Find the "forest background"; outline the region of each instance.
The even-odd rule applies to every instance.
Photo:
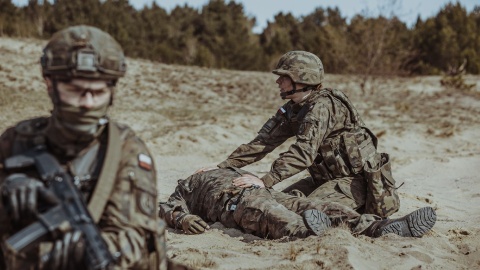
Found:
[[[111,34],[123,47],[127,56],[134,58],[142,58],[169,64],[193,65],[212,68],[267,71],[271,69],[282,54],[290,50],[305,50],[315,53],[322,59],[327,73],[367,75],[432,75],[445,74],[462,66],[467,73],[480,75],[480,4],[469,13],[459,2],[446,4],[435,16],[423,20],[419,17],[414,25],[410,28],[396,16],[386,14],[375,17],[359,14],[347,21],[337,8],[317,8],[307,15],[298,18],[289,13],[278,13],[261,33],[254,33],[255,19],[246,15],[242,4],[223,0],[211,0],[199,9],[186,6],[178,6],[169,12],[156,4],[137,10],[126,0],[58,0],[54,1],[30,0],[26,6],[18,7],[9,0],[0,0],[0,36],[38,38],[47,39],[55,32],[68,26],[82,24],[96,26]]]

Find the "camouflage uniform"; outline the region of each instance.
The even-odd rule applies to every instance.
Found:
[[[257,161],[261,159],[289,138],[296,135],[296,142],[273,163],[270,172],[261,178],[267,187],[271,187],[277,183],[306,169],[310,172],[311,177],[304,179],[285,190],[298,189],[311,197],[338,202],[357,210],[365,204],[366,194],[366,183],[362,174],[362,162],[358,163],[360,158],[348,153],[346,142],[358,145],[360,144],[364,152],[370,151],[370,158],[375,157],[375,137],[365,128],[357,113],[350,104],[343,101],[347,98],[339,90],[324,89],[314,91],[307,99],[297,105],[291,101],[282,106],[275,116],[269,119],[263,126],[254,140],[237,148],[226,160],[217,166],[222,167],[231,166],[242,167]],[[358,147],[351,147],[357,151]],[[344,96],[343,100],[338,98]]]
[[[272,189],[256,188],[240,188],[232,185],[232,180],[248,172],[235,168],[229,167],[222,169],[212,170],[195,174],[183,180],[179,180],[175,191],[166,202],[160,204],[159,214],[167,223],[171,227],[176,228],[177,224],[173,217],[174,212],[198,215],[207,222],[220,222],[227,227],[241,229],[256,236],[276,239],[286,236],[305,237],[311,234],[304,224],[301,215],[306,209],[316,209],[327,214],[334,224],[347,221],[356,233],[363,231],[370,225],[372,221],[349,208],[337,203],[293,196]]]
[[[8,214],[11,209],[18,209],[18,204],[8,204],[5,197],[12,198],[18,192],[21,200],[26,196],[29,203],[37,201],[36,189],[31,191],[24,180],[32,181],[45,188],[44,183],[39,182],[39,174],[35,168],[26,165],[15,169],[4,162],[8,158],[19,155],[35,147],[40,146],[53,155],[70,175],[88,205],[88,210],[93,220],[100,230],[102,237],[112,254],[120,254],[115,269],[167,269],[164,234],[165,223],[159,219],[156,211],[157,193],[156,174],[152,158],[144,143],[126,126],[109,121],[106,115],[108,107],[112,104],[112,98],[115,84],[126,72],[125,58],[121,46],[108,34],[95,27],[85,26],[73,26],[57,32],[45,47],[41,58],[42,74],[46,80],[49,93],[54,106],[50,118],[42,117],[24,121],[4,132],[0,139],[0,187],[5,201],[0,200],[0,234],[2,245],[0,256],[0,268],[15,269],[36,269],[44,267],[64,268],[77,258],[85,258],[77,253],[70,255],[68,233],[58,235],[34,247],[30,251],[17,253],[7,248],[6,239],[37,220],[29,216],[34,213],[25,212],[15,221]],[[110,102],[106,100],[89,107],[83,104],[74,105],[61,98],[59,83],[75,88],[78,94],[77,98],[82,98],[89,93],[92,97],[94,91],[110,92]],[[73,85],[73,79],[84,82],[92,80],[100,86],[93,89]],[[22,173],[25,179],[9,178],[15,173]],[[31,211],[42,211],[42,206],[40,201]],[[77,250],[85,245],[71,247]],[[19,189],[11,188],[16,184]],[[48,266],[43,265],[44,260]],[[79,268],[83,268],[80,262]]]
[[[242,144],[224,161],[217,166],[221,168],[229,166],[242,167],[260,160],[288,139],[295,136],[297,141],[292,145],[274,161],[269,172],[261,178],[266,187],[271,187],[277,183],[302,171],[307,169],[311,176],[298,182],[283,191],[288,192],[296,188],[310,197],[341,203],[362,213],[367,197],[367,184],[363,172],[364,165],[374,168],[380,164],[380,156],[376,151],[377,140],[370,130],[366,128],[357,111],[343,92],[335,89],[320,89],[324,74],[323,65],[318,57],[308,52],[300,51],[291,51],[281,57],[276,68],[273,73],[282,76],[288,76],[292,82],[293,90],[281,93],[282,98],[303,91],[311,91],[310,95],[298,103],[290,101],[283,105],[274,116],[269,119],[260,130],[257,137],[247,144]],[[296,89],[296,83],[307,85],[301,89]]]
[[[119,170],[114,174],[115,180],[114,187],[106,203],[105,209],[94,209],[99,206],[89,204],[89,210],[102,213],[98,224],[103,236],[109,247],[110,252],[121,252],[121,256],[117,265],[119,269],[133,268],[138,269],[148,269],[153,261],[160,259],[166,263],[166,258],[154,258],[158,253],[165,256],[165,251],[163,235],[165,226],[163,221],[159,220],[156,214],[156,193],[157,187],[154,167],[139,166],[139,155],[151,156],[145,145],[128,126],[112,123],[120,132],[121,153]],[[99,199],[95,193],[96,185],[104,163],[108,136],[105,130],[100,137],[75,157],[67,158],[54,148],[48,148],[67,169],[78,182],[76,184],[86,199],[90,201]],[[4,159],[39,144],[51,145],[47,136],[49,125],[49,118],[38,118],[22,122],[15,127],[8,129],[0,138],[0,161],[3,165]],[[36,269],[39,257],[39,248],[28,254],[9,255],[5,249],[7,269]],[[0,235],[3,239],[13,234],[19,230],[16,224],[12,224],[6,210],[0,201]],[[33,168],[28,168],[21,172],[39,179],[37,171]],[[0,173],[0,185],[11,172],[3,170]]]

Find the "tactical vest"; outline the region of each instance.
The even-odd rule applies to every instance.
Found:
[[[106,136],[101,136],[100,141],[96,141],[74,158],[74,159],[67,162],[59,160],[66,167],[68,172],[72,175],[75,186],[82,192],[85,202],[89,200],[99,177],[106,152]],[[15,128],[17,135],[13,143],[12,152],[12,156],[24,153],[26,151],[40,145],[45,145],[47,142],[44,132],[48,124],[48,118],[42,117],[20,122]]]
[[[363,166],[367,163],[375,166],[378,162],[376,152],[377,142],[377,138],[364,124],[355,108],[344,93],[335,89],[322,89],[318,94],[331,100],[334,107],[335,105],[334,100],[338,100],[348,109],[350,116],[351,123],[346,123],[341,132],[336,132],[329,134],[323,141],[318,150],[318,154],[313,163],[308,169],[313,178],[318,184],[322,184],[327,181],[337,178],[358,174],[363,172]]]
[[[96,224],[98,223],[115,184],[118,169],[120,164],[122,145],[129,133],[129,129],[110,122],[108,125],[108,131],[101,135],[100,142],[94,143],[78,155],[72,160],[66,162],[67,171],[73,176],[74,183],[84,196],[86,202],[88,202],[88,209]],[[20,154],[38,145],[47,145],[47,139],[44,131],[48,125],[48,118],[43,117],[33,119],[20,122],[15,128],[17,135],[13,143],[11,157]],[[149,269],[167,269],[167,261],[165,241],[165,221],[159,220],[158,224],[151,225],[149,229],[155,234],[147,238],[149,253]],[[28,170],[26,174],[36,178],[36,170]],[[107,159],[109,162],[102,162]]]

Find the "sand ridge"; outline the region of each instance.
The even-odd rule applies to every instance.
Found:
[[[480,161],[480,117],[480,76],[466,76],[468,82],[477,84],[476,88],[469,92],[442,89],[439,76],[404,78],[378,78],[370,84],[366,93],[361,93],[357,77],[327,74],[325,86],[343,90],[353,101],[366,123],[379,137],[379,149],[391,155],[394,178],[400,183],[406,183],[400,188],[401,208],[393,217],[398,217],[424,206],[433,206],[438,215],[437,224],[432,231],[420,239],[405,238],[389,235],[374,239],[363,236],[354,236],[342,228],[330,229],[325,236],[300,239],[265,240],[233,229],[224,228],[220,223],[212,224],[211,230],[202,235],[189,236],[173,229],[168,230],[168,255],[174,260],[199,269],[474,269],[480,268],[480,177],[477,172]],[[274,75],[266,72],[246,72],[160,64],[144,60],[128,59],[128,75],[120,81],[116,90],[114,104],[110,112],[112,117],[131,126],[150,148],[158,169],[159,200],[165,200],[173,191],[178,179],[187,177],[200,167],[217,164],[239,145],[253,139],[258,129],[284,102],[279,98]],[[43,84],[38,61],[44,41],[0,38],[0,93],[1,117],[0,126],[2,130],[23,119],[49,114],[51,105]],[[287,146],[282,146],[263,160],[245,168],[261,176],[268,171],[271,163]],[[306,175],[301,173],[273,187],[279,189]]]

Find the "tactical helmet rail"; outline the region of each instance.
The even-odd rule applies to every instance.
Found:
[[[303,51],[291,51],[284,54],[280,59],[276,67],[272,72],[277,75],[286,75],[290,77],[294,83],[299,83],[313,86],[318,85],[322,83],[324,78],[324,70],[323,65],[320,59],[314,54],[309,52]]]
[[[126,69],[125,57],[122,49],[118,42],[105,32],[97,28],[83,25],[66,28],[54,34],[44,49],[43,54],[40,60],[42,68],[42,72],[43,76],[61,80],[67,80],[75,78],[80,78],[110,80],[115,83],[118,78],[124,76]]]

